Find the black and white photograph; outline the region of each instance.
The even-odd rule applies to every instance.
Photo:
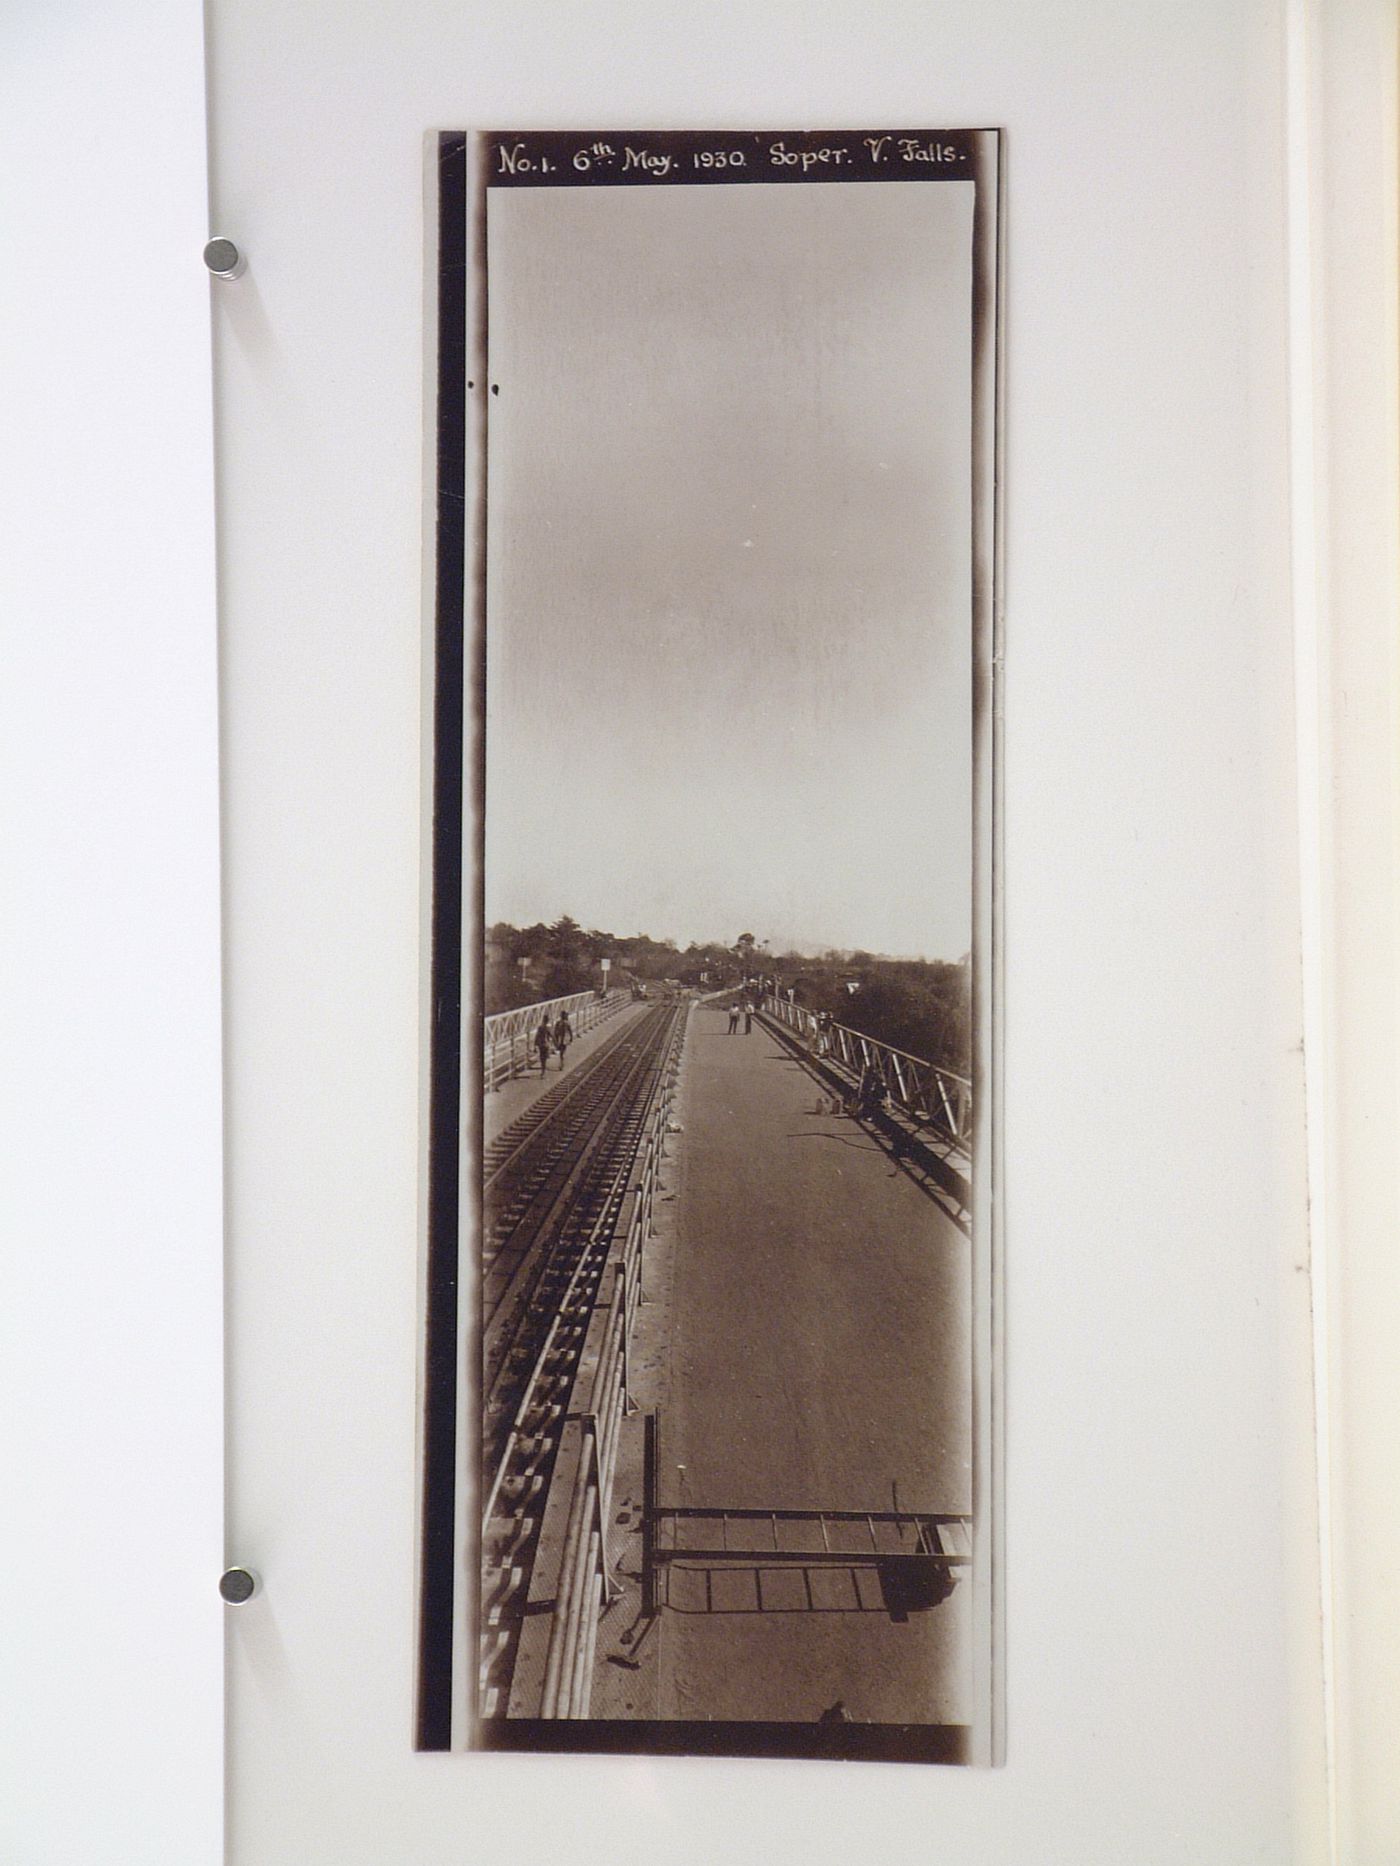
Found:
[[[995,130],[488,132],[442,136],[436,149],[436,425],[431,1096],[424,1328],[417,1746],[988,1762],[999,1716],[996,1142],[996,372],[999,140]]]

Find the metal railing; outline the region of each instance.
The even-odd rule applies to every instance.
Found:
[[[609,1265],[612,1275],[611,1300],[596,1305],[587,1330],[575,1394],[583,1403],[569,1423],[580,1430],[581,1442],[567,1505],[559,1581],[553,1606],[538,1715],[544,1719],[587,1718],[600,1610],[622,1590],[612,1572],[608,1544],[612,1491],[622,1420],[633,1407],[629,1397],[629,1343],[642,1291],[643,1254],[652,1226],[657,1180],[666,1151],[666,1138],[674,1101],[684,1023],[682,1019],[662,1065],[656,1092],[620,1208]]]
[[[653,1616],[663,1603],[662,1570],[673,1564],[706,1571],[706,1600],[710,1602],[710,1569],[738,1566],[753,1569],[761,1596],[761,1574],[784,1569],[874,1571],[885,1581],[923,1590],[925,1605],[944,1597],[972,1562],[972,1516],[968,1513],[830,1509],[688,1507],[662,1505],[658,1496],[658,1415],[654,1410],[645,1417],[642,1578],[642,1615]]]
[[[833,1062],[860,1080],[871,1065],[877,1071],[887,1097],[920,1125],[930,1128],[965,1154],[971,1150],[973,1116],[971,1080],[834,1022],[822,1029],[815,1013],[781,998],[768,995],[761,1006],[766,1015],[791,1030],[804,1042],[816,1060]]]
[[[547,1016],[552,1025],[562,1012],[568,1014],[576,1037],[632,1002],[629,992],[615,989],[600,997],[594,990],[527,1005],[485,1018],[483,1049],[484,1089],[489,1092],[516,1075],[527,1073],[535,1061],[534,1036],[542,1018]]]

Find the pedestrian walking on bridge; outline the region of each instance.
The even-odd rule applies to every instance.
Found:
[[[534,1036],[534,1043],[538,1053],[542,1076],[546,1072],[551,1040],[551,1029],[547,1014],[542,1017]]]
[[[561,1073],[565,1065],[565,1053],[573,1038],[573,1032],[567,1011],[561,1011],[555,1024],[553,1034],[554,1046],[559,1058],[559,1066]]]
[[[735,1034],[738,1028],[740,1009],[738,1001],[734,1000],[730,1004],[728,1012],[728,1034]]]
[[[750,997],[745,999],[743,1005],[744,1031],[746,1035],[751,1033],[754,1010],[753,999]]]

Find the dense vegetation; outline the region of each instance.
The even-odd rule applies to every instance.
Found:
[[[799,961],[789,974],[785,967],[783,984],[795,986],[795,1002],[817,1011],[828,1010],[836,1021],[887,1044],[966,1076],[971,1069],[970,967],[965,963],[890,959],[859,952],[848,955],[826,954],[820,961]]]
[[[900,1049],[964,1074],[969,1072],[971,1036],[970,964],[887,958],[869,953],[830,950],[818,957],[772,955],[747,932],[731,946],[696,943],[684,948],[640,934],[628,938],[582,927],[566,914],[554,923],[518,928],[501,921],[486,936],[484,994],[486,1014],[601,987],[603,957],[611,961],[608,984],[624,988],[673,980],[686,987],[714,990],[760,977],[809,1010],[830,1012],[836,1021]]]

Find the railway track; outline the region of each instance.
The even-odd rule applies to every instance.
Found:
[[[683,1025],[684,1008],[660,1004],[629,1023],[492,1142],[483,1162],[482,1333],[482,1487],[480,1711],[486,1717],[505,1714],[519,1631],[560,1438],[581,1354],[640,1140],[662,1075]]]

